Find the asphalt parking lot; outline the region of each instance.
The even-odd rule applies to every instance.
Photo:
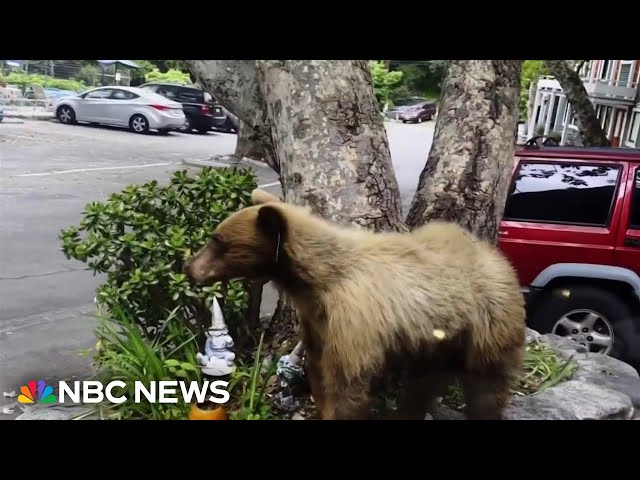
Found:
[[[155,179],[162,184],[175,170],[199,168],[185,165],[184,160],[206,160],[214,157],[234,154],[236,135],[211,132],[206,135],[174,133],[164,136],[158,134],[138,135],[125,130],[82,125],[66,126],[53,121],[4,121],[0,127],[0,391],[17,388],[15,383],[33,375],[45,377],[81,374],[86,369],[87,359],[77,355],[78,351],[93,344],[93,321],[91,314],[95,290],[102,279],[96,277],[79,262],[66,260],[60,250],[58,235],[61,229],[78,223],[86,203],[99,201],[133,183],[141,183]],[[388,124],[388,134],[396,173],[401,189],[405,215],[410,203],[431,142],[434,121],[419,125]],[[259,184],[278,193],[277,175],[268,168],[255,166]],[[272,301],[267,301],[262,310],[272,312]]]

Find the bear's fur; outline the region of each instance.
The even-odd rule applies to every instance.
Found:
[[[452,223],[434,222],[408,233],[376,233],[354,227],[341,226],[314,215],[306,208],[286,203],[262,190],[255,190],[252,196],[254,204],[231,215],[219,225],[211,241],[185,263],[185,270],[197,283],[212,282],[242,277],[274,282],[292,301],[298,313],[306,357],[306,368],[314,398],[322,419],[358,419],[367,417],[371,403],[371,386],[384,372],[407,369],[411,376],[400,409],[403,418],[423,419],[436,400],[455,379],[459,380],[465,397],[468,419],[499,419],[510,397],[510,387],[519,373],[525,340],[525,316],[524,301],[516,275],[510,264],[495,247],[478,239],[465,229]]]

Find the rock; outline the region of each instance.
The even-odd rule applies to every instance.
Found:
[[[505,413],[505,419],[520,420],[597,420],[632,419],[634,411],[632,401],[627,395],[613,390],[577,380],[571,380],[562,383],[537,395],[514,398],[511,405],[507,409]]]
[[[518,396],[514,397],[510,405],[505,409],[504,416],[504,420],[575,420],[575,416],[565,409],[557,402],[557,401],[539,396]]]
[[[636,408],[640,408],[640,377],[635,369],[629,365],[619,360],[612,357],[599,354],[590,353],[586,355],[577,355],[576,360],[578,365],[578,369],[572,379],[603,387],[622,393],[629,397]]]
[[[291,418],[291,420],[305,420],[305,417],[300,414],[301,413],[295,412]]]
[[[538,332],[532,329],[528,328],[526,328],[526,342],[527,344],[539,339],[540,335]]]
[[[545,334],[538,337],[539,341],[548,345],[553,348],[556,353],[565,360],[576,356],[576,353],[587,353],[587,348],[572,339],[553,334]]]
[[[455,410],[450,408],[443,405],[439,405],[431,415],[433,420],[466,420],[464,413]]]

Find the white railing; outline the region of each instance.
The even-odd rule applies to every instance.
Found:
[[[587,92],[592,95],[596,96],[607,97],[632,101],[636,99],[638,83],[630,80],[624,82],[612,80],[605,80],[593,78],[583,78],[583,83]]]

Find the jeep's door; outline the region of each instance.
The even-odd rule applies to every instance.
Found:
[[[517,270],[522,287],[527,287],[543,269],[558,263],[580,263],[613,264],[617,227],[622,210],[622,201],[624,189],[619,187],[624,183],[626,170],[624,162],[608,162],[563,158],[537,158],[533,156],[518,159],[499,231],[498,244]]]
[[[640,276],[640,166],[633,164],[629,166],[629,171],[626,181],[626,189],[627,193],[624,198],[620,226],[616,241],[615,262],[617,266],[628,268]]]

